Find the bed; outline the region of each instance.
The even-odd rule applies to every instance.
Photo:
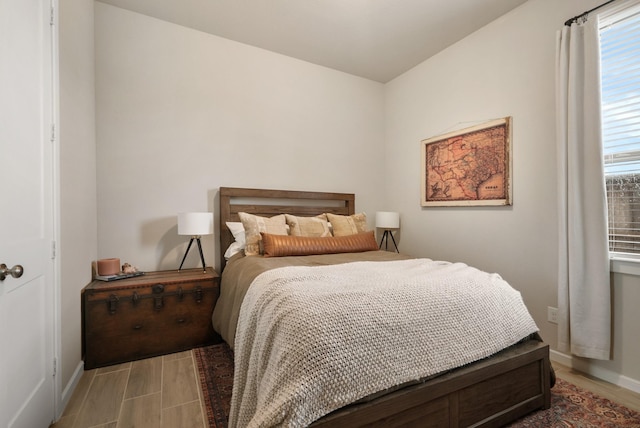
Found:
[[[323,382],[332,377],[343,379],[346,375],[339,371],[327,376],[305,369],[319,378],[295,380],[304,384],[305,391],[314,390],[313,400],[304,395],[293,398],[289,406],[311,401],[338,402],[329,413],[322,410],[310,419],[288,419],[285,414],[278,424],[321,427],[326,426],[431,426],[436,427],[503,426],[537,409],[549,408],[553,373],[549,361],[549,348],[524,320],[523,325],[514,335],[523,335],[511,344],[472,361],[394,385],[371,383],[386,386],[377,391],[369,390],[365,396],[349,395],[354,386],[349,384],[345,390],[323,394]],[[292,311],[287,310],[272,321],[264,321],[266,304],[272,304],[271,308],[283,306],[293,297],[287,295],[274,304],[271,298],[280,292],[268,291],[258,294],[263,282],[299,286],[300,279],[289,275],[305,273],[308,282],[317,276],[348,277],[355,288],[359,273],[352,272],[351,267],[363,270],[402,267],[402,272],[419,272],[423,269],[447,269],[467,275],[468,266],[413,259],[407,256],[369,248],[355,253],[300,255],[277,257],[254,257],[236,254],[228,260],[221,256],[222,275],[221,295],[213,315],[213,326],[232,347],[236,344],[236,373],[231,417],[238,426],[244,426],[239,413],[242,406],[256,406],[255,390],[268,383],[276,370],[262,371],[257,376],[254,365],[266,366],[270,360],[286,374],[291,370],[282,357],[289,338],[271,345],[271,354],[263,354],[265,346],[260,337],[270,337],[280,330],[287,330],[286,319]],[[269,218],[283,214],[307,218],[327,213],[337,216],[355,216],[355,195],[344,193],[310,192],[221,187],[220,192],[220,242],[221,254],[234,242],[234,237],[226,222],[240,222],[240,213]],[[319,354],[326,356],[329,349],[341,354],[343,345],[336,347],[332,336],[330,346],[323,343]],[[320,285],[314,283],[313,292],[334,300]],[[426,342],[412,338],[411,346],[427,345],[428,353],[435,354]],[[255,311],[241,310],[244,299],[252,302]],[[385,322],[387,307],[382,306],[382,318],[371,321],[374,325]],[[276,392],[289,383],[278,379],[273,385]],[[390,278],[397,274],[377,270],[375,276]],[[370,388],[368,367],[362,367],[363,373],[368,373],[361,382]],[[404,343],[393,342],[399,361],[404,354],[398,352]],[[289,239],[265,234],[264,246],[270,243],[269,239]],[[306,307],[309,320],[313,320],[314,305]],[[247,387],[246,378],[258,377],[258,382]],[[383,304],[393,307],[393,299],[386,296]],[[349,359],[341,355],[340,365],[349,365]],[[502,281],[498,276],[487,274],[490,281]],[[280,400],[276,393],[267,401]],[[395,341],[396,337],[388,337],[382,342]],[[257,413],[269,413],[258,406]],[[369,325],[356,324],[356,328],[365,328]],[[383,296],[387,289],[381,289],[378,296]],[[335,367],[330,364],[325,370],[332,371]],[[382,345],[379,357],[384,360]],[[332,329],[323,324],[322,330]]]

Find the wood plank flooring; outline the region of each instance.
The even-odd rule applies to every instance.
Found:
[[[125,428],[129,427],[144,428],[206,428],[205,414],[195,360],[192,350],[179,353],[98,369],[86,371],[73,394],[61,419],[51,428]],[[558,377],[563,379],[627,407],[640,412],[640,394],[591,377],[555,362],[552,363]]]
[[[131,362],[108,367],[85,371],[60,420],[51,426],[55,428],[126,428],[130,427],[143,428],[206,428],[202,398],[194,355],[192,351],[178,353]]]

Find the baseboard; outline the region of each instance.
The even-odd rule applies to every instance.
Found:
[[[56,416],[56,420],[60,419],[65,409],[69,402],[72,395],[82,376],[84,372],[84,362],[85,361],[81,360],[75,370],[71,378],[62,392],[61,403],[59,410],[59,414]]]
[[[620,374],[604,368],[592,365],[587,361],[573,358],[572,356],[551,349],[550,354],[550,358],[552,362],[554,361],[599,379],[638,393],[640,393],[640,381]]]

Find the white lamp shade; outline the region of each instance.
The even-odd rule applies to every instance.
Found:
[[[383,229],[398,229],[400,224],[400,216],[398,212],[376,212],[376,227]]]
[[[186,235],[195,236],[208,235],[213,233],[213,213],[209,212],[191,212],[187,213],[178,213],[178,235]]]

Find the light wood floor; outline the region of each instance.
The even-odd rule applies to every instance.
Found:
[[[201,390],[198,378],[195,358],[192,351],[178,353],[97,369],[85,371],[60,420],[51,426],[57,428],[123,428],[127,427],[146,428],[206,428]]]
[[[147,359],[104,368],[86,371],[73,394],[62,418],[51,427],[58,428],[123,428],[127,427],[146,428],[207,428],[195,361],[192,350],[180,353]],[[640,412],[640,394],[625,389],[591,377],[555,362],[553,366],[558,377],[632,409]]]

